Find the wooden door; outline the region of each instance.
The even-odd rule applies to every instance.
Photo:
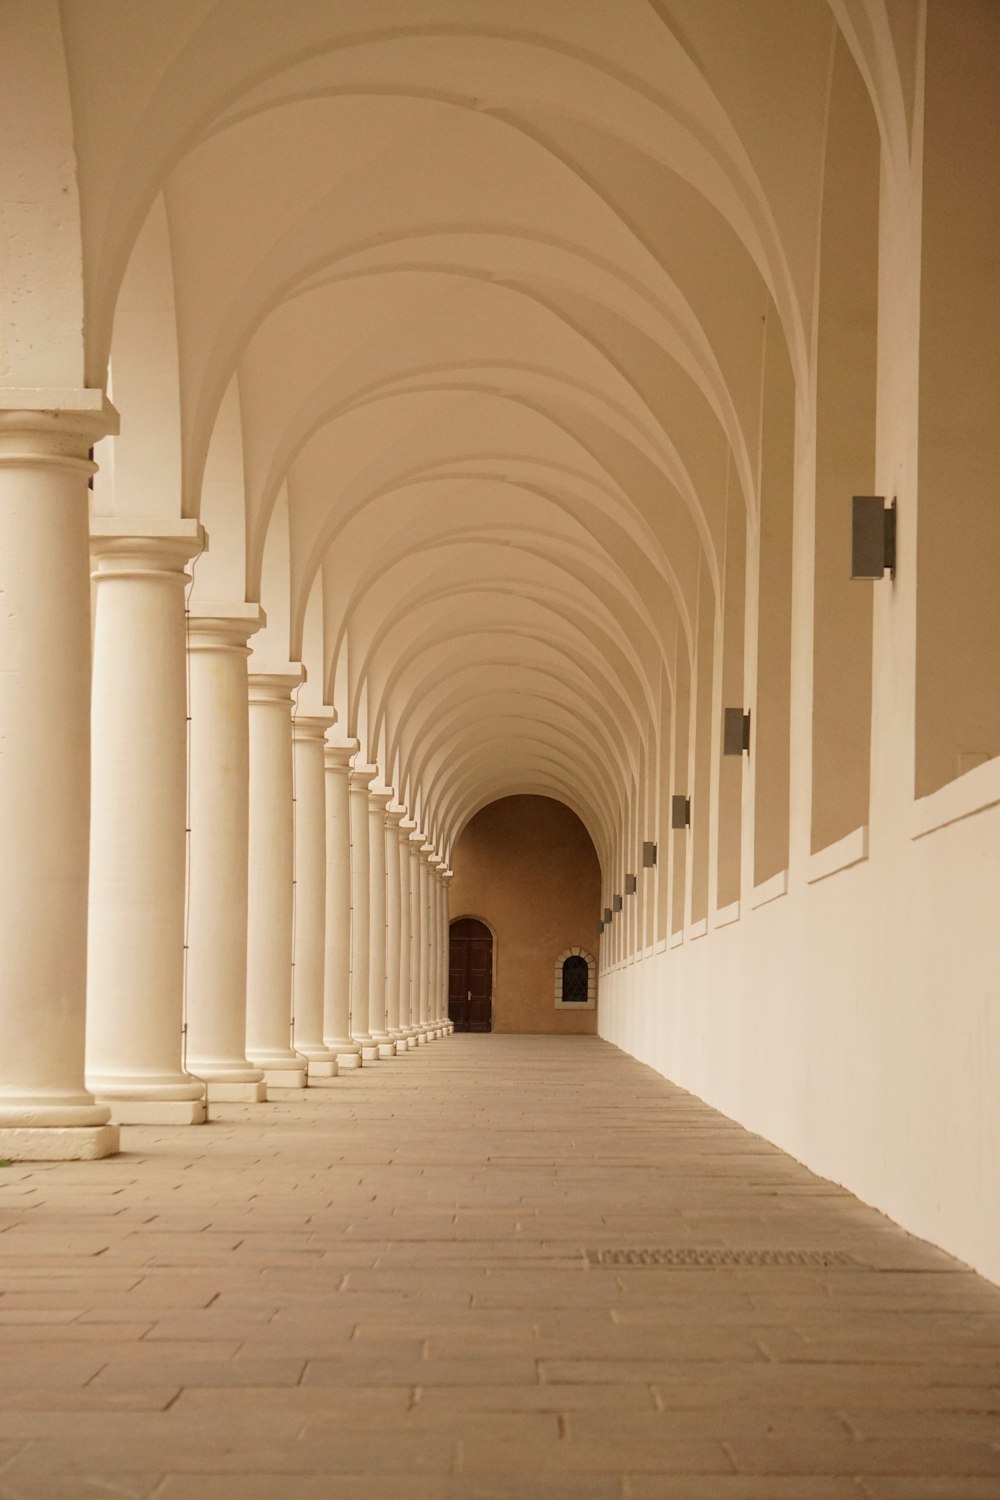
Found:
[[[484,923],[472,918],[463,918],[451,923],[449,965],[449,1016],[457,1031],[488,1032],[492,1029],[493,941],[491,931]]]

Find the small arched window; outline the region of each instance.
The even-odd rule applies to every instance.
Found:
[[[555,984],[554,1000],[557,1009],[595,1009],[597,992],[597,966],[592,956],[581,948],[570,948],[561,953],[556,961],[554,974]]]
[[[579,955],[572,955],[564,960],[562,967],[562,989],[561,998],[564,1003],[586,1003],[589,997],[589,969],[586,959]]]

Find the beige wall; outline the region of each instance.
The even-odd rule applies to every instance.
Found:
[[[545,797],[521,795],[503,798],[486,806],[470,822],[457,842],[451,862],[455,873],[450,893],[451,919],[474,916],[489,924],[495,935],[494,1030],[508,1032],[592,1033],[596,1028],[595,1010],[561,1011],[554,1006],[554,970],[556,959],[568,948],[579,947],[596,958],[595,926],[600,908],[600,874],[597,856],[589,835],[577,816],[561,803]]]

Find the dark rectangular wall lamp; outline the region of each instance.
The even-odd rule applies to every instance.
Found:
[[[604,924],[603,920],[599,920],[596,925],[596,932],[598,936],[602,935],[604,931]]]
[[[657,861],[657,846],[655,842],[645,841],[642,847],[642,865],[644,869],[655,868]]]
[[[625,895],[632,895],[636,893],[637,887],[637,879],[636,874],[626,873],[624,880],[624,891]]]
[[[852,500],[852,579],[882,579],[887,569],[894,578],[896,561],[896,499],[887,506],[883,496],[854,496]]]
[[[723,754],[728,755],[741,755],[750,750],[750,727],[751,717],[749,711],[745,712],[742,708],[724,708],[724,719]]]
[[[623,899],[621,894],[613,894],[612,909],[616,913],[621,911],[623,907]]]
[[[605,926],[611,925],[612,920],[612,912],[610,908],[605,908],[603,914],[603,921]]]
[[[673,795],[671,801],[671,829],[680,830],[690,827],[691,819],[691,798],[684,795]]]

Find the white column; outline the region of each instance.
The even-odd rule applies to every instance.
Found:
[[[402,1056],[407,1049],[406,1036],[401,1025],[401,954],[402,932],[401,907],[401,869],[399,827],[406,810],[401,806],[390,803],[385,813],[386,915],[386,1029],[396,1045],[396,1056]]]
[[[426,926],[424,894],[426,870],[421,852],[425,839],[421,830],[415,828],[410,837],[411,943],[410,1008],[410,1023],[414,1030],[417,1043],[423,1046],[429,1039],[422,1015],[421,998],[422,976],[424,972],[423,953]]]
[[[293,842],[291,693],[302,682],[302,667],[290,664],[286,672],[251,672],[249,676],[249,881],[247,1019],[247,1058],[262,1069],[268,1085],[295,1089],[305,1085],[307,1061],[291,1047],[291,979],[293,928]]]
[[[412,987],[412,958],[413,924],[411,887],[414,851],[410,839],[416,825],[407,815],[400,822],[398,832],[400,869],[400,1028],[404,1035],[407,1048],[412,1049],[418,1045],[418,1033],[415,1026],[411,1007]]]
[[[432,870],[429,862],[433,852],[433,846],[425,840],[420,849],[420,897],[421,919],[420,970],[419,982],[420,1024],[424,1038],[429,1042],[436,1038],[436,1029],[431,1022],[430,992],[431,988],[432,915],[431,898]]]
[[[351,1038],[351,855],[349,789],[350,761],[360,748],[357,740],[327,741],[325,749],[326,785],[326,836],[327,842],[325,983],[324,1000],[324,1041],[336,1056],[339,1072],[361,1067],[361,1047]]]
[[[445,1035],[454,1034],[454,1024],[450,1018],[449,1001],[450,931],[450,885],[454,877],[454,872],[447,866],[441,873],[441,936],[443,963],[441,982],[441,1013],[444,1020]]]
[[[336,1053],[324,1042],[324,1006],[326,894],[326,858],[325,733],[335,720],[332,714],[293,716],[294,857],[294,929],[292,985],[293,1049],[307,1060],[309,1083],[336,1077],[338,1069]]]
[[[440,922],[441,896],[440,874],[444,862],[434,853],[428,857],[429,875],[429,922],[430,926],[428,1002],[428,1018],[436,1040],[444,1034],[443,1021],[440,1014],[440,979],[441,967]]]
[[[361,1048],[362,1062],[378,1061],[378,1043],[373,1040],[369,1027],[370,947],[370,843],[368,789],[377,772],[377,766],[356,762],[349,775],[351,850],[351,1018],[353,1039]]]
[[[370,923],[369,936],[369,1030],[377,1046],[379,1060],[389,1060],[395,1057],[395,1043],[387,1028],[386,972],[387,968],[387,877],[385,843],[386,823],[386,810],[393,796],[392,790],[371,788],[369,792]]]
[[[264,623],[259,604],[219,605],[216,613],[204,605],[188,621],[189,731],[189,777],[188,908],[186,984],[187,1067],[206,1083],[208,1101],[264,1102],[267,1096],[263,1072],[250,1064],[246,1056],[249,765],[247,660],[249,636]]]
[[[118,1151],[118,1132],[105,1105],[96,1103],[84,1085],[89,780],[90,624],[87,481],[95,468],[86,455],[97,438],[116,427],[116,416],[99,391],[9,391],[0,414],[0,823],[3,833],[0,890],[0,1158],[11,1160],[94,1159]]]
[[[184,1068],[184,976],[187,777],[186,564],[204,545],[200,525],[184,520],[96,518],[91,522],[94,598],[90,876],[86,1064],[88,1088],[108,1105],[119,1123],[202,1124],[206,1118],[205,1085]]]

